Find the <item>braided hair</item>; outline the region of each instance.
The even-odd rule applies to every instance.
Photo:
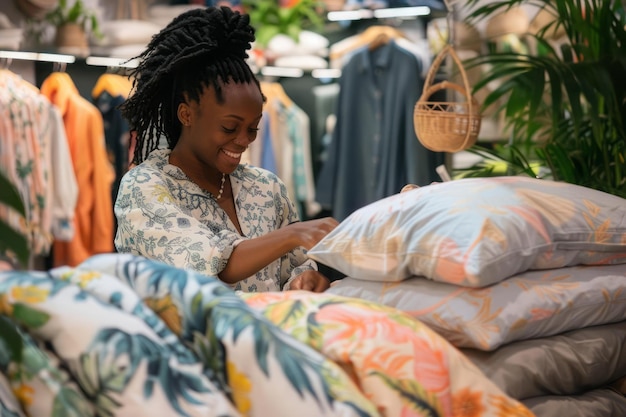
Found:
[[[249,16],[224,6],[193,9],[177,16],[166,27],[153,37],[146,49],[137,57],[139,64],[129,75],[134,78],[132,95],[120,106],[121,113],[137,134],[133,163],[138,165],[154,150],[158,148],[160,138],[164,135],[171,150],[176,144],[181,132],[181,124],[177,116],[178,105],[185,100],[185,96],[192,100],[198,101],[204,88],[213,86],[219,103],[224,101],[221,85],[228,82],[243,83],[255,82],[260,89],[259,82],[246,62],[251,44],[255,39],[254,29],[250,24]]]

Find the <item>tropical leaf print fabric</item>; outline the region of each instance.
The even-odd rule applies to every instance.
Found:
[[[67,416],[89,416],[94,415],[95,408],[84,395],[65,370],[60,365],[60,361],[49,350],[40,348],[28,334],[22,333],[23,343],[22,356],[23,366],[19,367],[11,363],[9,357],[0,353],[0,369],[6,377],[4,388],[0,387],[0,403],[7,400],[7,393],[14,392],[16,402],[9,408],[0,406],[0,416],[11,416],[22,409],[30,416],[50,415],[49,410],[53,410],[51,415],[60,417]],[[18,311],[14,312],[13,316],[21,321],[29,322],[36,319],[36,314],[18,305]],[[18,328],[14,326],[14,330],[19,332]]]
[[[38,404],[37,412],[29,415],[44,416],[90,415],[101,416],[240,416],[224,394],[213,385],[203,371],[203,365],[181,344],[168,340],[168,330],[155,320],[156,316],[143,308],[137,297],[130,297],[121,281],[94,271],[60,268],[49,273],[27,272],[4,273],[0,275],[0,303],[2,314],[21,324],[32,339],[46,346],[47,353],[36,358],[29,357],[30,344],[25,345],[26,366],[16,368],[15,364],[5,365],[14,393],[26,411]],[[66,369],[80,390],[72,390],[73,385],[59,371],[53,380],[47,377],[51,372],[36,372],[46,365],[46,357],[58,357],[59,363],[53,369]],[[23,373],[33,374],[38,378],[22,378]],[[86,404],[83,397],[72,393],[82,392],[90,403]],[[96,287],[95,294],[88,290],[92,284]],[[49,406],[40,405],[45,400]],[[63,388],[57,391],[53,385]]]
[[[140,417],[181,416],[320,417],[445,417],[533,416],[527,409],[500,391],[483,374],[448,343],[419,322],[400,311],[372,303],[332,295],[303,292],[268,292],[251,296],[232,291],[218,279],[133,255],[109,254],[92,257],[77,267],[60,267],[46,272],[14,271],[0,273],[0,315],[24,335],[23,360],[19,365],[0,344],[0,416],[49,416]]]
[[[19,400],[20,410],[31,412],[37,405],[36,417],[58,416],[249,416],[360,417],[380,415],[377,409],[362,393],[340,366],[312,348],[287,334],[250,307],[218,279],[131,255],[109,254],[94,257],[75,268],[63,267],[44,272],[13,271],[0,274],[0,313],[24,329],[26,337],[45,347],[45,356],[59,360],[46,368],[61,371],[53,382],[23,377],[25,370],[36,376],[42,375],[8,360],[6,353],[0,345],[2,372],[9,382],[13,399]],[[69,402],[68,398],[75,400],[76,413],[61,405]],[[63,386],[68,394],[61,396],[55,387]],[[69,396],[74,388],[78,396]],[[6,403],[7,410],[16,408]]]
[[[101,255],[92,258],[80,267],[86,270],[102,271],[118,277],[126,282],[148,305],[152,305],[186,345],[190,346],[207,367],[211,369],[226,391],[230,393],[239,411],[246,416],[287,416],[296,415],[300,417],[347,416],[375,416],[379,413],[363,395],[339,366],[307,345],[301,343],[274,325],[240,299],[236,294],[218,279],[132,255],[117,255],[115,261],[108,255]]]
[[[11,385],[7,379],[3,374],[6,371],[0,372],[0,416],[13,417],[25,417],[16,398],[12,391]]]
[[[534,415],[522,405],[505,394],[482,374],[472,363],[446,341],[423,324],[398,310],[363,300],[352,299],[330,294],[314,294],[302,291],[281,293],[243,293],[239,294],[249,305],[259,310],[274,323],[301,341],[312,346],[342,366],[354,379],[371,401],[375,403],[382,415],[403,417],[422,416],[477,417],[482,416],[517,417]]]

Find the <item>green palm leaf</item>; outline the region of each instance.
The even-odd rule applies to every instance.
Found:
[[[374,372],[375,375],[382,379],[384,383],[391,387],[393,391],[398,393],[415,412],[422,416],[429,417],[437,417],[444,414],[442,405],[435,394],[429,393],[417,380],[407,380],[395,379],[381,372]]]
[[[474,92],[496,83],[498,87],[490,91],[484,102],[484,108],[503,102],[496,110],[503,113],[509,144],[497,150],[493,156],[504,161],[512,167],[525,163],[522,159],[544,166],[554,179],[582,185],[626,197],[626,129],[624,124],[626,119],[626,15],[622,2],[607,0],[584,1],[574,0],[538,0],[533,3],[555,16],[554,21],[533,35],[525,35],[522,40],[532,39],[537,46],[535,54],[494,52],[466,61],[468,68],[486,67],[485,75],[474,85]],[[466,7],[470,10],[468,22],[474,24],[500,12],[528,3],[522,0],[493,1],[486,5],[478,5],[479,0],[468,0]],[[549,29],[562,26],[567,40],[554,49],[546,37]],[[476,176],[489,173],[485,170],[485,164],[479,164],[461,174]]]
[[[8,354],[8,359],[15,362],[22,363],[23,343],[22,338],[16,325],[8,318],[0,314],[0,351],[5,350]]]
[[[215,326],[213,330],[218,338],[223,339],[228,337],[228,333],[232,332],[235,343],[245,330],[253,329],[256,361],[265,374],[269,376],[268,359],[271,351],[275,352],[273,356],[277,359],[285,375],[298,393],[302,395],[307,392],[314,398],[318,397],[314,382],[310,378],[307,368],[314,370],[319,369],[322,364],[319,359],[306,354],[301,344],[294,344],[295,340],[273,325],[263,320],[259,320],[254,314],[242,314],[241,300],[237,298],[232,300],[224,300],[212,308],[210,313],[214,318]],[[328,386],[324,384],[323,389],[328,402],[332,397]]]
[[[13,252],[19,261],[23,266],[27,265],[30,254],[27,238],[8,225],[4,220],[0,219],[0,253],[5,252]],[[5,205],[10,208],[25,216],[25,208],[19,193],[13,183],[11,183],[4,173],[0,171],[0,200],[0,205]]]

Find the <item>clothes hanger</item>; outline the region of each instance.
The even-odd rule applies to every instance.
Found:
[[[387,43],[391,40],[394,39],[406,38],[405,34],[400,30],[388,25],[372,25],[359,34],[354,35],[350,41],[338,47],[332,48],[329,56],[331,60],[341,59],[345,55],[355,50],[363,47],[367,47],[371,50]],[[371,48],[372,44],[374,44],[375,48]]]
[[[53,65],[53,72],[65,73],[67,65],[65,62],[54,62]]]
[[[390,42],[392,38],[390,37],[388,33],[382,32],[381,32],[370,42],[368,46],[368,50],[372,51],[382,46],[386,45]]]
[[[268,99],[268,103],[272,100],[278,100],[283,106],[288,107],[293,105],[292,99],[288,96],[283,87],[279,82],[275,81],[262,81],[261,86],[263,93]]]
[[[12,58],[8,57],[4,57],[0,58],[0,69],[4,70],[8,70],[12,62]]]
[[[125,69],[120,66],[108,66],[106,72],[99,76],[91,92],[93,98],[99,97],[105,91],[114,96],[121,96],[126,98],[129,96],[132,89],[132,82],[126,74],[125,76]]]

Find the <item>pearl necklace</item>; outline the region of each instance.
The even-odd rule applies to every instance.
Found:
[[[222,173],[221,183],[219,191],[217,197],[216,195],[216,200],[220,200],[222,196],[224,191],[224,187],[225,183],[226,175],[225,173]]]

